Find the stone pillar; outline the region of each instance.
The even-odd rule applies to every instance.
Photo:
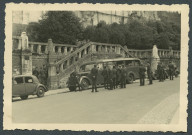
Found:
[[[53,53],[53,44],[52,39],[48,39],[48,53],[51,54]]]
[[[105,52],[108,53],[108,51],[107,46],[103,47],[105,48]]]
[[[117,46],[116,51],[117,54],[120,54],[120,48],[121,47]]]
[[[63,71],[63,62],[60,66],[60,71]]]
[[[70,50],[71,53],[73,51],[73,47],[71,47]]]
[[[91,46],[91,50],[92,52],[96,52],[96,46],[92,44]]]
[[[87,54],[87,50],[85,48],[84,50],[84,54],[86,55]]]
[[[156,45],[154,45],[152,51],[152,55],[151,59],[152,57],[151,62],[151,68],[153,73],[157,70],[157,66],[160,61],[160,59],[158,53],[158,49]]]
[[[79,52],[79,58],[81,58],[81,52]]]
[[[71,65],[70,64],[70,59],[68,59],[67,62],[67,66]]]
[[[49,47],[45,46],[45,54],[48,54],[48,48]]]
[[[58,53],[61,53],[61,48],[62,47],[58,46]]]
[[[38,45],[37,48],[37,53],[39,53],[40,55],[41,51],[41,45]]]
[[[21,46],[22,50],[30,49],[28,47],[28,35],[27,37],[26,32],[22,32],[21,35]]]
[[[113,51],[113,49],[111,45],[110,47],[110,51],[108,52],[112,53]]]
[[[67,55],[67,47],[64,47],[64,54]]]
[[[33,51],[33,46],[35,45],[31,44],[31,49],[30,47],[31,51],[32,53]]]

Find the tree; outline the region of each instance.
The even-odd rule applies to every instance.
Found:
[[[83,28],[79,18],[75,16],[73,12],[67,11],[49,11],[41,18],[43,19],[39,21],[39,23],[34,24],[29,24],[29,26],[27,29],[27,30],[29,37],[36,41],[43,42],[48,42],[46,41],[50,38],[56,43],[60,43],[75,44],[76,40],[78,39],[82,39],[82,36]],[[35,37],[33,36],[36,35]]]

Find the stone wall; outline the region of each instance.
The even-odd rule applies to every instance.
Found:
[[[21,53],[19,52],[13,52],[12,55],[12,75],[22,74],[21,73]]]
[[[48,65],[48,56],[46,55],[34,55],[33,53],[32,58],[32,63],[33,69],[36,67],[38,67],[38,69],[41,67],[43,67],[43,65]]]

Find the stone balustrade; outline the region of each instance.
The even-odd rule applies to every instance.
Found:
[[[180,51],[174,50],[162,49],[158,49],[158,54],[160,58],[171,58],[169,57],[176,58],[180,58]]]

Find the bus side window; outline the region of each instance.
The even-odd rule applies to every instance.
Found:
[[[134,65],[133,61],[129,60],[125,62],[125,65],[128,66],[134,66]]]

